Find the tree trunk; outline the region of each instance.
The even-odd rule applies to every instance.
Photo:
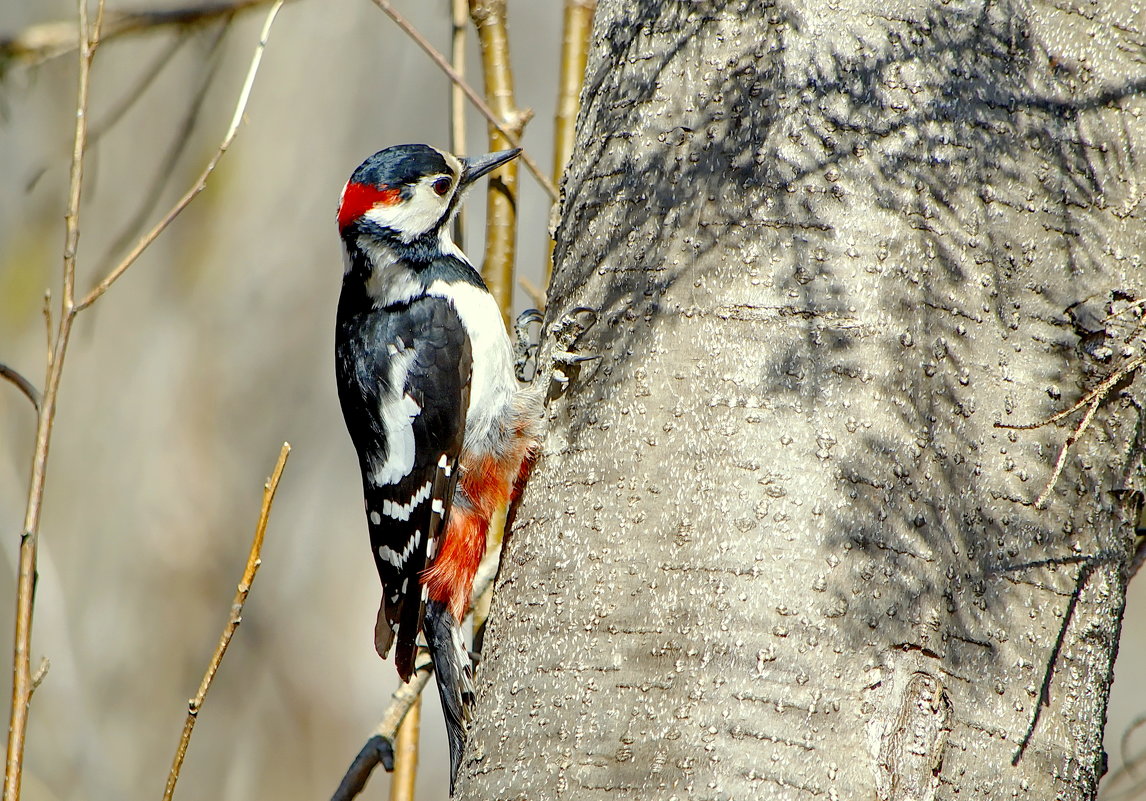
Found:
[[[1017,2],[766,3],[601,1],[574,156],[565,187],[549,316],[583,305],[600,311],[584,347],[601,355],[550,409],[550,429],[503,562],[479,678],[478,712],[459,788],[461,799],[762,799],[1092,798],[1103,770],[1102,729],[1142,486],[1142,341],[1143,159],[1141,34],[1129,9]],[[1034,431],[995,427],[1047,419],[1126,367],[1068,453],[1043,509],[1033,503],[1050,480],[1060,449],[1091,407]]]

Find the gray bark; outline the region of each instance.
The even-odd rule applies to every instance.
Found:
[[[1142,251],[1143,35],[1129,9],[1017,2],[689,3],[603,1],[598,12],[575,154],[565,183],[550,317],[578,305],[599,309],[600,321],[583,341],[601,356],[550,409],[551,426],[504,559],[479,676],[479,708],[459,786],[461,799],[1092,799],[1103,768],[1102,728],[1142,485],[1142,378],[1130,374],[1110,394],[1072,449],[1045,510],[1033,506],[1082,411],[1040,430],[1008,431],[993,424],[1035,422],[1069,406],[1142,353]]]

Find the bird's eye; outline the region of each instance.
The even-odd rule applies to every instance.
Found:
[[[444,176],[437,179],[432,183],[432,187],[436,194],[443,196],[447,194],[451,187],[451,180],[447,177]]]

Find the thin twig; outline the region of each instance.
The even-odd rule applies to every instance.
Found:
[[[40,394],[31,382],[15,369],[5,364],[0,363],[0,378],[6,379],[16,386],[30,401],[37,412],[39,411],[41,403]]]
[[[1146,363],[1146,356],[1138,356],[1119,369],[1069,408],[1059,412],[1040,422],[1025,424],[1008,424],[1000,422],[995,422],[993,427],[1012,430],[1033,430],[1052,424],[1072,414],[1085,406],[1096,398],[1103,398],[1108,394],[1110,389],[1127,375]]]
[[[54,332],[52,311],[51,307],[52,299],[51,288],[46,288],[44,295],[42,309],[42,314],[45,322],[46,348],[50,360]]]
[[[1133,302],[1121,309],[1115,312],[1109,313],[1103,320],[1103,322],[1108,322],[1131,310],[1140,309],[1146,304],[1146,297]]]
[[[408,683],[401,684],[391,697],[390,703],[383,715],[381,721],[347,770],[338,788],[332,796],[331,801],[350,801],[361,792],[374,768],[380,763],[388,771],[393,770],[394,764],[393,759],[395,740],[399,727],[412,706],[428,683],[433,671],[431,659],[419,658],[418,664]],[[482,561],[475,576],[473,587],[473,597],[480,597],[492,584],[498,569],[500,554],[492,551]]]
[[[1078,426],[1074,430],[1067,438],[1061,447],[1051,475],[1044,488],[1034,503],[1034,507],[1041,510],[1046,508],[1048,499],[1062,471],[1069,449],[1083,434],[1092,420],[1101,402],[1102,397],[1096,397],[1092,401]]]
[[[79,75],[75,116],[76,121],[65,223],[62,282],[59,320],[53,334],[50,307],[44,307],[49,333],[46,376],[38,413],[24,524],[19,553],[15,623],[13,641],[13,675],[3,797],[3,801],[19,801],[30,699],[37,679],[30,671],[30,655],[39,531],[51,438],[63,365],[76,315],[95,301],[143,251],[195,194],[191,192],[150,235],[141,240],[135,251],[78,304],[75,300],[76,258],[80,233],[79,216],[84,167],[84,156],[88,141],[88,103],[92,62],[102,36],[105,2],[99,0],[94,23],[89,26],[86,0],[78,0]],[[263,49],[270,24],[282,3],[278,0],[270,13],[230,131],[222,149],[233,139]],[[213,161],[208,173],[220,157],[221,151]]]
[[[1087,409],[1082,419],[1065,441],[1060,449],[1049,480],[1033,504],[1036,509],[1045,509],[1048,503],[1049,497],[1063,469],[1069,450],[1078,440],[1087,429],[1099,407],[1114,387],[1146,362],[1146,356],[1138,356],[1121,367],[1071,407],[1055,414],[1043,421],[1031,424],[1006,424],[996,421],[993,427],[1014,430],[1032,430],[1052,424],[1072,414],[1086,405]]]
[[[132,249],[77,305],[77,311],[85,309],[106,292],[109,287],[128,269],[151,244],[206,186],[206,182],[234,140],[240,127],[268,40],[271,27],[285,0],[276,0],[268,14],[257,44],[228,129],[216,152],[196,181],[155,226],[137,242]]]
[[[504,135],[512,147],[520,147],[520,142],[500,121],[491,109],[477,93],[450,65],[443,55],[428,42],[391,4],[388,0],[370,0],[385,13],[412,39],[425,51],[435,63],[454,83],[460,87],[470,101],[494,127]],[[527,151],[523,150],[520,159],[553,201],[558,200],[558,194],[552,183],[543,173]]]
[[[17,801],[20,797],[29,708],[34,686],[30,665],[30,656],[38,550],[38,539],[52,430],[63,364],[75,314],[73,299],[76,251],[79,238],[79,206],[83,174],[83,162],[87,136],[88,102],[92,61],[99,42],[104,0],[99,0],[95,24],[89,28],[86,0],[78,0],[79,67],[74,139],[67,205],[65,215],[65,241],[63,257],[63,281],[60,322],[47,352],[47,366],[43,397],[38,409],[35,445],[33,453],[23,530],[19,551],[16,610],[13,640],[13,673],[3,801]]]
[[[227,622],[195,696],[188,703],[188,712],[163,795],[163,801],[168,801],[172,798],[195,724],[200,710],[229,645],[241,621],[242,610],[261,562],[260,553],[274,498],[291,449],[289,443],[284,442],[273,472],[264,485],[262,505],[243,575],[237,587]]]
[[[233,0],[232,2],[206,3],[165,10],[118,10],[108,13],[101,38],[106,41],[130,34],[145,32],[164,27],[189,28],[199,26],[267,4],[273,0]],[[52,22],[34,25],[15,34],[0,35],[0,63],[11,60],[29,64],[35,64],[64,55],[76,49],[79,44],[74,22]]]

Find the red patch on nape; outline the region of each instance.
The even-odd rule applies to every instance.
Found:
[[[345,187],[341,198],[338,213],[338,222],[340,230],[344,229],[357,220],[368,211],[378,205],[392,205],[400,201],[400,189],[388,186],[378,187],[368,184],[350,182]]]

